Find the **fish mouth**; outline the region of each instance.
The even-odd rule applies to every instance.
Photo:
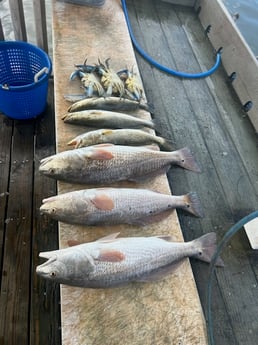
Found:
[[[49,265],[50,264],[57,260],[57,256],[54,254],[51,255],[51,252],[41,252],[43,253],[39,253],[39,257],[45,258],[48,259],[47,261],[42,264],[37,266],[36,268],[36,272],[37,274],[46,278],[50,277],[49,276],[50,270],[51,272]]]

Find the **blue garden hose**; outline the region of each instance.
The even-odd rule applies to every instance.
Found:
[[[211,309],[211,303],[212,285],[213,277],[215,270],[215,265],[218,258],[221,253],[221,252],[230,239],[246,224],[253,219],[258,217],[258,211],[254,211],[254,212],[250,214],[243,218],[230,228],[225,234],[223,238],[220,243],[219,243],[216,251],[213,256],[210,264],[209,277],[207,287],[207,291],[206,316],[207,321],[208,335],[209,345],[213,345],[216,343],[214,342],[213,327]]]
[[[204,78],[210,75],[216,71],[220,64],[221,60],[221,51],[217,52],[216,59],[216,61],[213,67],[207,71],[198,73],[187,73],[175,70],[172,69],[162,65],[156,61],[145,52],[138,43],[135,38],[132,29],[130,22],[126,5],[126,0],[121,0],[122,6],[124,13],[129,33],[132,41],[135,48],[142,57],[152,65],[158,69],[171,75],[182,78],[193,79],[197,79]]]

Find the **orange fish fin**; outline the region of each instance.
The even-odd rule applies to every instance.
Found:
[[[168,275],[174,273],[181,265],[184,261],[185,260],[180,260],[180,261],[173,263],[164,267],[162,267],[155,271],[145,275],[136,280],[138,282],[151,282],[160,280],[164,278]]]
[[[125,258],[124,254],[121,252],[117,250],[109,249],[103,249],[99,251],[101,252],[100,253],[97,259],[98,261],[113,262],[119,262],[124,260]]]
[[[87,158],[94,160],[109,160],[113,158],[114,157],[112,153],[108,150],[104,148],[100,147],[97,147],[98,145],[97,146],[92,149],[92,150],[87,153]]]
[[[103,193],[104,194],[98,194],[94,196],[95,197],[91,199],[91,201],[94,205],[97,208],[103,210],[112,210],[114,207],[114,203],[112,199],[107,195]]]

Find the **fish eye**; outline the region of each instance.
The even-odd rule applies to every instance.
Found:
[[[53,168],[49,169],[49,173],[52,174],[56,173],[55,172],[55,170],[56,169]]]
[[[51,211],[52,214],[55,214],[56,213],[56,209],[54,208],[52,208]]]
[[[56,276],[56,274],[53,270],[51,273],[50,271],[50,276],[51,278],[55,278]]]

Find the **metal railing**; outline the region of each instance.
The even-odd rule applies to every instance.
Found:
[[[47,31],[46,8],[45,0],[33,0],[33,10],[30,17],[34,16],[35,27],[35,31],[33,34],[35,37],[36,45],[48,53],[49,48],[49,44]],[[9,0],[9,6],[12,25],[14,37],[15,40],[28,41],[27,34],[24,10],[23,0]],[[0,17],[0,40],[5,40],[4,27],[3,23]]]

